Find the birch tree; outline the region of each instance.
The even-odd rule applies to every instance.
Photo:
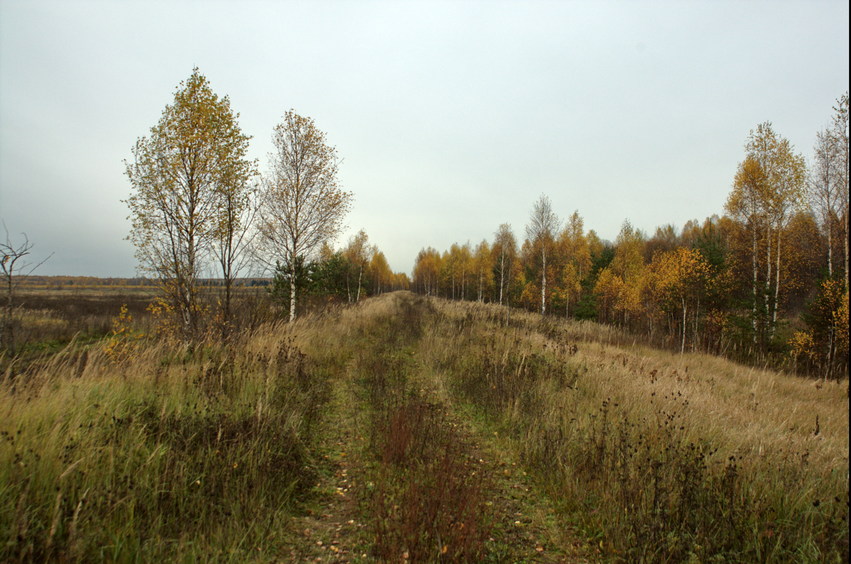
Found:
[[[663,309],[678,308],[681,315],[680,332],[680,354],[685,352],[689,312],[695,320],[695,333],[693,337],[696,344],[697,338],[696,330],[700,313],[699,308],[711,276],[710,267],[701,253],[695,249],[688,249],[680,247],[667,252],[658,253],[651,264],[651,286],[661,301]]]
[[[394,275],[390,268],[384,253],[376,249],[370,261],[368,269],[373,279],[373,290],[377,296],[393,288],[394,282]]]
[[[189,78],[178,86],[172,104],[166,106],[158,123],[151,130],[149,136],[138,139],[133,149],[133,161],[125,164],[132,191],[127,201],[132,227],[129,238],[134,244],[141,269],[159,279],[168,304],[179,317],[184,337],[189,338],[196,333],[200,309],[197,282],[213,246],[228,224],[223,201],[230,197],[240,199],[254,170],[253,162],[246,158],[249,138],[241,132],[227,96],[220,98],[213,92],[207,79],[195,68]]]
[[[431,247],[420,250],[415,260],[415,264],[412,273],[413,279],[412,283],[419,292],[429,296],[438,295],[439,291],[439,278],[442,267],[441,262],[442,261],[440,253]]]
[[[619,292],[613,306],[614,311],[622,315],[622,321],[624,325],[628,324],[631,318],[637,317],[641,308],[641,297],[645,280],[644,248],[646,241],[643,232],[633,227],[627,219],[623,224],[616,240],[614,256],[610,266],[613,276],[621,281]]]
[[[486,240],[482,240],[476,247],[473,257],[473,262],[477,280],[477,301],[483,302],[485,298],[485,294],[492,284],[493,271],[492,254],[489,245]]]
[[[759,288],[759,260],[758,247],[760,232],[764,229],[766,212],[765,210],[766,194],[768,190],[767,181],[764,171],[757,160],[749,156],[739,166],[733,184],[733,189],[725,205],[726,210],[735,218],[742,222],[751,235],[752,299],[752,312],[751,319],[754,345],[757,343],[760,325],[758,321],[762,306],[766,298]]]
[[[832,279],[834,270],[834,259],[833,254],[835,225],[839,216],[838,211],[841,206],[839,181],[841,177],[837,170],[840,166],[839,158],[833,142],[831,129],[827,128],[817,133],[817,138],[814,150],[814,160],[808,179],[808,193],[812,207],[821,223],[827,238],[827,254],[828,274]]]
[[[848,138],[849,124],[849,96],[847,92],[837,100],[837,104],[834,108],[835,112],[829,135],[832,151],[835,160],[833,184],[836,188],[838,204],[837,212],[844,229],[843,238],[845,287],[847,292],[849,288],[849,155],[849,142]]]
[[[341,230],[343,220],[351,206],[352,194],[340,188],[338,178],[338,158],[335,148],[327,144],[325,133],[318,129],[312,119],[298,115],[293,109],[285,114],[282,122],[274,128],[273,139],[275,150],[270,156],[270,168],[263,181],[259,222],[259,234],[265,255],[261,258],[268,266],[278,260],[291,270],[289,320],[296,318],[296,270],[299,257],[309,260],[319,251],[323,243],[334,239]]]
[[[505,223],[500,225],[495,235],[493,250],[496,256],[495,267],[499,275],[499,304],[503,305],[507,289],[511,283],[511,274],[513,266],[517,256],[517,242],[510,225]]]
[[[766,302],[766,316],[770,318],[769,331],[772,336],[777,320],[783,271],[782,267],[783,247],[782,235],[794,211],[801,208],[804,197],[806,168],[803,157],[796,152],[788,140],[775,133],[770,121],[758,125],[756,129],[750,133],[746,147],[748,154],[759,163],[764,172],[768,190],[765,192],[766,200],[763,205],[767,216],[766,245],[766,295],[771,297]]]
[[[548,196],[542,195],[534,205],[530,218],[530,222],[526,229],[526,234],[532,245],[536,246],[541,260],[541,313],[543,316],[546,312],[547,282],[547,259],[556,234],[559,230],[560,220],[553,210]]]
[[[467,299],[468,279],[473,272],[473,256],[469,241],[463,245],[453,244],[450,250],[451,261],[454,265],[455,271],[458,276],[459,285],[459,297],[462,301]]]
[[[369,244],[367,234],[362,228],[358,233],[352,236],[343,254],[350,266],[355,272],[350,271],[347,275],[347,283],[348,303],[359,302],[362,288],[363,274],[375,253],[376,249]],[[354,275],[356,272],[356,280],[357,278],[355,293],[353,298],[351,286],[349,279],[349,274]]]
[[[257,211],[257,189],[248,185],[247,180],[223,187],[219,196],[220,202],[218,224],[212,250],[221,272],[224,290],[220,305],[222,317],[221,322],[222,336],[227,338],[232,322],[232,306],[234,285],[238,277],[251,263],[251,246],[255,233],[253,224]]]
[[[570,316],[570,305],[578,298],[581,291],[581,282],[587,274],[591,266],[591,253],[587,238],[584,233],[584,221],[576,210],[569,218],[559,238],[558,247],[563,257],[564,264],[561,270],[559,283],[564,302],[566,318]]]

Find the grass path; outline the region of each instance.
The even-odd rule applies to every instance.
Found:
[[[360,518],[352,491],[357,479],[356,472],[352,472],[352,447],[358,439],[356,435],[344,379],[340,378],[334,382],[323,426],[323,434],[318,452],[318,478],[311,500],[305,508],[304,515],[296,518],[293,525],[294,536],[289,554],[294,561],[339,562],[370,562],[367,526]]]
[[[480,460],[492,482],[487,504],[492,510],[494,528],[489,547],[494,561],[527,562],[588,562],[593,560],[593,553],[571,528],[557,518],[552,503],[519,461],[519,456],[510,443],[470,406],[456,401],[448,391],[442,374],[429,370],[418,372],[419,382],[429,395],[447,407],[460,434],[466,435],[475,447]]]
[[[338,562],[415,561],[587,562],[588,548],[556,520],[552,506],[525,471],[510,447],[466,406],[454,402],[441,375],[421,360],[419,328],[428,312],[422,303],[407,294],[388,297],[393,306],[377,310],[359,336],[346,340],[350,359],[344,372],[334,377],[317,457],[319,478],[304,515],[295,519],[290,557],[295,561]]]

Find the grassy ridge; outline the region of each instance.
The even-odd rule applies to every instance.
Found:
[[[603,345],[612,335],[594,335],[588,326],[514,313],[508,318],[504,309],[481,305],[441,303],[434,328],[428,332],[430,361],[445,378],[457,397],[476,407],[488,424],[511,437],[516,451],[560,504],[563,517],[577,524],[615,560],[671,562],[720,559],[731,561],[848,561],[848,442],[847,382],[816,388],[811,382],[770,372],[751,370],[705,355],[676,355],[640,347]]]

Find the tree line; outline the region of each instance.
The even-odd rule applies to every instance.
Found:
[[[379,291],[406,284],[407,278],[391,273],[383,254],[368,243],[365,232],[358,233],[344,250],[335,252],[330,246],[342,230],[344,219],[352,204],[353,194],[340,187],[338,176],[339,156],[312,119],[289,110],[273,130],[274,151],[269,155],[267,171],[261,174],[257,161],[247,158],[250,136],[243,133],[227,96],[218,97],[207,79],[196,67],[189,78],[182,82],[149,135],[138,139],[132,150],[133,158],[124,163],[132,189],[127,201],[132,225],[130,236],[142,272],[158,281],[163,293],[158,310],[168,313],[179,333],[187,339],[197,335],[211,306],[199,291],[203,277],[221,277],[223,291],[215,306],[222,330],[226,333],[233,317],[234,285],[247,272],[274,273],[273,294],[288,306],[289,320],[295,319],[300,292],[313,288],[339,295],[345,287],[347,300],[356,300],[369,291]]]
[[[791,362],[795,368],[829,377],[848,373],[848,93],[838,98],[830,124],[819,132],[810,164],[769,122],[759,124],[746,138],[744,158],[736,168],[724,215],[686,223],[682,228],[666,224],[649,236],[625,221],[614,243],[602,240],[593,229],[587,231],[578,210],[562,222],[545,194],[534,203],[522,242],[507,223],[499,226],[492,239],[476,244],[454,244],[442,253],[431,247],[422,249],[416,257],[411,283],[415,292],[452,299],[490,301],[555,315],[614,324],[680,350],[706,351],[757,362]]]

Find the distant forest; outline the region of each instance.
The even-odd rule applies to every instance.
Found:
[[[544,194],[533,205],[527,226],[519,237],[508,223],[499,225],[491,240],[453,244],[447,251],[425,246],[416,257],[412,276],[392,272],[384,255],[361,230],[339,249],[332,248],[354,196],[338,184],[339,157],[313,120],[290,109],[273,129],[274,152],[263,175],[247,154],[249,137],[243,134],[227,97],[219,97],[197,68],[176,90],[174,98],[148,136],[138,139],[125,166],[132,193],[127,200],[132,226],[129,238],[134,244],[142,278],[100,280],[70,277],[28,277],[27,285],[154,284],[162,292],[161,309],[173,318],[175,334],[188,341],[203,335],[212,318],[226,337],[235,329],[237,287],[268,286],[269,294],[292,319],[307,307],[332,301],[354,303],[368,296],[402,288],[449,299],[497,303],[556,316],[612,324],[646,342],[680,351],[701,351],[832,379],[848,375],[848,219],[848,92],[838,99],[828,126],[819,132],[810,163],[766,121],[746,136],[742,161],[729,167],[732,186],[722,215],[657,228],[651,236],[625,221],[614,243],[587,229],[578,210],[563,219]],[[12,260],[2,263],[9,290],[3,326],[12,327]],[[27,240],[19,248],[7,242],[8,255],[19,259],[30,252]],[[221,296],[205,289],[220,286]]]
[[[724,215],[686,223],[682,228],[665,224],[649,236],[625,221],[614,243],[601,240],[594,230],[587,230],[578,211],[562,221],[545,195],[535,203],[521,242],[508,224],[500,225],[491,242],[455,244],[442,252],[428,246],[417,255],[411,287],[419,293],[452,299],[496,302],[548,314],[611,323],[659,344],[685,351],[705,351],[755,363],[769,363],[830,378],[848,375],[848,93],[838,99],[831,125],[818,133],[813,162],[809,163],[768,123],[759,124],[747,137],[744,160],[730,173],[733,180]]]

